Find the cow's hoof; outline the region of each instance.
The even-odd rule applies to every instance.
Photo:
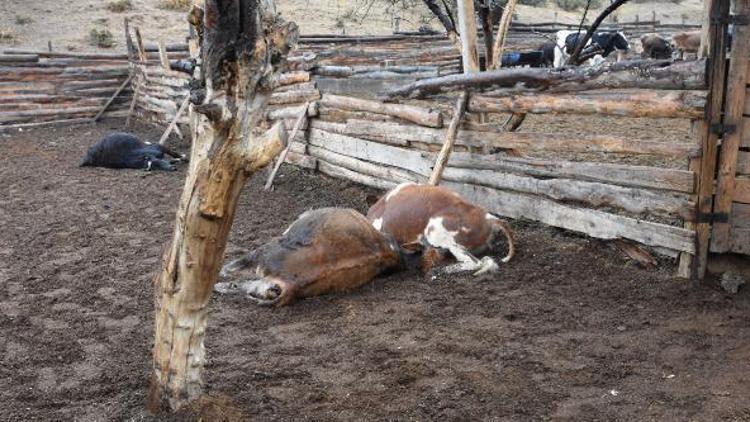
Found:
[[[475,276],[480,276],[493,274],[499,272],[499,267],[495,260],[488,256],[485,256],[480,260],[479,265],[479,269],[472,274]]]
[[[237,283],[231,282],[219,282],[214,285],[214,291],[218,293],[225,294],[235,294],[240,292],[240,287]]]

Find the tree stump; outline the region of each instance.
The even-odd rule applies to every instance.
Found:
[[[190,85],[190,119],[194,137],[188,173],[177,213],[174,235],[163,256],[162,268],[154,280],[156,315],[152,373],[148,394],[148,405],[151,412],[175,411],[203,394],[202,370],[205,360],[204,337],[207,324],[207,305],[222,264],[228,234],[232,225],[238,198],[247,178],[271,162],[286,145],[286,132],[281,122],[259,137],[254,132],[290,51],[298,40],[298,27],[292,23],[285,23],[276,12],[273,0],[206,0],[204,8],[193,6],[188,17],[197,35],[200,46],[198,64]]]

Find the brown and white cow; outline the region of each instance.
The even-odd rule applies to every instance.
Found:
[[[222,270],[222,277],[230,277],[242,281],[217,283],[214,290],[220,293],[241,293],[263,305],[286,305],[295,299],[314,296],[336,291],[351,290],[368,282],[380,274],[401,266],[398,244],[375,229],[363,215],[352,209],[324,208],[305,212],[279,237],[274,238],[245,256],[226,265]]]
[[[444,187],[406,183],[397,186],[372,205],[367,216],[375,228],[393,237],[404,251],[416,248],[422,251],[421,265],[423,271],[427,272],[436,264],[445,258],[445,251],[449,252],[458,260],[458,264],[447,267],[447,272],[464,271],[474,271],[475,275],[497,271],[498,265],[489,255],[479,259],[474,256],[485,254],[496,248],[501,232],[508,241],[508,254],[501,262],[508,262],[514,254],[514,247],[512,231],[508,225],[482,208],[469,202],[456,193]]]
[[[680,59],[684,58],[684,53],[697,53],[700,47],[701,37],[701,31],[694,31],[692,32],[682,32],[673,35],[672,39],[675,45],[676,51]]]

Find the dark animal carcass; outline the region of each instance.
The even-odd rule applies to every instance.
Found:
[[[656,34],[646,34],[641,37],[641,42],[643,50],[641,54],[642,58],[663,59],[669,59],[672,57],[673,51],[672,47],[667,40]]]
[[[503,53],[501,61],[502,67],[526,66],[537,67],[544,67],[544,55],[542,51],[531,51],[529,52],[511,52]]]
[[[398,245],[373,227],[364,216],[352,209],[324,208],[303,213],[284,233],[259,247],[246,256],[228,264],[222,270],[222,276],[242,280],[238,282],[221,282],[216,284],[214,290],[220,293],[241,293],[263,305],[286,305],[295,299],[325,294],[329,292],[350,290],[365,284],[380,274],[400,267],[400,255]]]
[[[113,133],[106,136],[101,140],[89,148],[83,161],[80,166],[116,168],[127,168],[151,170],[155,169],[171,171],[176,170],[174,163],[180,159],[171,160],[165,159],[165,151],[162,146],[143,142],[133,135],[125,133]]]
[[[392,237],[397,241],[404,254],[411,250],[417,250],[421,255],[421,266],[423,271],[427,272],[436,264],[444,260],[448,252],[460,262],[456,266],[450,267],[447,271],[473,271],[477,274],[496,271],[499,265],[489,256],[479,259],[474,256],[488,253],[497,247],[502,235],[508,240],[508,254],[501,262],[508,262],[514,254],[514,246],[512,232],[507,224],[482,208],[469,202],[456,193],[444,187],[406,183],[398,186],[379,199],[369,210],[367,216],[375,228]]]
[[[542,52],[542,59],[544,67],[553,67],[554,63],[556,44],[552,41],[548,41],[540,46],[539,50]]]

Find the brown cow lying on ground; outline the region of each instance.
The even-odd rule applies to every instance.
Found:
[[[350,290],[365,284],[381,273],[398,268],[400,264],[400,256],[397,244],[375,229],[364,216],[352,209],[324,208],[303,213],[282,235],[271,240],[246,256],[228,264],[222,270],[222,275],[242,279],[244,281],[217,283],[214,290],[220,293],[242,293],[262,305],[285,305],[298,298],[310,297],[336,291]]]
[[[445,259],[447,251],[458,260],[458,264],[446,268],[448,272],[465,271],[474,271],[475,275],[496,271],[499,265],[488,255],[479,260],[474,256],[488,253],[496,247],[502,233],[508,242],[508,254],[501,262],[508,262],[514,254],[513,233],[507,224],[485,210],[467,201],[456,193],[444,187],[406,183],[399,185],[379,199],[370,209],[367,216],[375,228],[393,237],[404,251],[416,248],[422,253],[421,261],[422,271],[429,272],[432,267]]]
[[[701,37],[701,31],[695,31],[693,32],[683,32],[674,34],[672,38],[677,52],[680,59],[684,59],[684,53],[697,53],[700,47]]]

